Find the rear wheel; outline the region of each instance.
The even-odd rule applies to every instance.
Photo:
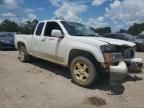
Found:
[[[94,65],[88,58],[84,57],[77,57],[74,59],[73,60],[70,67],[72,79],[75,83],[81,86],[86,87],[90,87],[93,83],[94,85],[94,83],[97,78],[98,74]]]
[[[28,53],[27,52],[26,48],[24,46],[20,46],[19,49],[19,60],[22,62],[28,62],[30,59],[30,57]]]

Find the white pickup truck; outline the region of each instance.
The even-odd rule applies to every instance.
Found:
[[[87,26],[79,23],[65,21],[63,20],[50,20],[46,21],[40,21],[36,28],[33,35],[16,35],[15,38],[15,45],[16,47],[19,51],[19,57],[20,61],[25,62],[29,61],[30,57],[32,56],[53,62],[70,68],[72,79],[75,83],[79,85],[84,87],[88,87],[92,85],[98,77],[99,72],[114,72],[120,74],[126,74],[128,70],[128,69],[131,65],[137,63],[138,68],[141,68],[143,64],[142,59],[138,58],[134,58],[135,56],[135,44],[127,41],[125,41],[113,39],[104,38],[99,36],[92,30]]]

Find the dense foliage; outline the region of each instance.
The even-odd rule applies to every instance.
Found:
[[[128,30],[122,29],[119,30],[118,33],[128,33],[134,36],[136,36],[141,33],[144,32],[144,23],[138,24],[135,23],[135,24],[129,27]],[[106,33],[111,33],[111,28],[109,27],[103,27],[105,28],[101,28],[95,29],[93,27],[93,29],[96,33],[100,33],[98,34],[102,35]]]
[[[135,24],[128,29],[128,33],[133,35],[137,35],[144,31],[144,23],[138,24],[135,23]]]
[[[111,33],[111,28],[109,27],[103,27],[105,28],[101,28],[93,29],[95,32],[100,34],[101,35],[108,33]]]
[[[38,22],[39,21],[35,19],[32,21],[28,21],[24,23],[18,24],[17,23],[13,21],[5,20],[0,24],[0,31],[3,32],[17,32],[25,34],[32,34]]]
[[[36,20],[35,18],[33,21],[28,21],[24,23],[19,23],[19,24],[13,21],[8,20],[4,20],[0,25],[0,33],[1,31],[6,32],[18,32],[24,34],[32,34],[38,22],[37,18]],[[128,33],[135,36],[144,31],[144,23],[138,24],[135,23],[135,24],[128,28],[128,30],[122,29],[121,28],[119,32],[122,33]],[[104,27],[102,28],[98,28],[96,29],[92,28],[95,32],[100,34],[101,35],[105,34],[106,33],[111,33],[111,31],[112,31],[110,27]]]

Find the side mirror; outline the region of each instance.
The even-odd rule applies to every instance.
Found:
[[[63,38],[64,37],[61,32],[62,31],[58,30],[54,29],[53,31],[52,29],[51,36],[59,38]]]

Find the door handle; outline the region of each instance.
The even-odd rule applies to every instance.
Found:
[[[43,42],[47,40],[47,38],[43,38],[41,41]]]
[[[56,39],[53,38],[49,38],[49,41],[54,40]]]

